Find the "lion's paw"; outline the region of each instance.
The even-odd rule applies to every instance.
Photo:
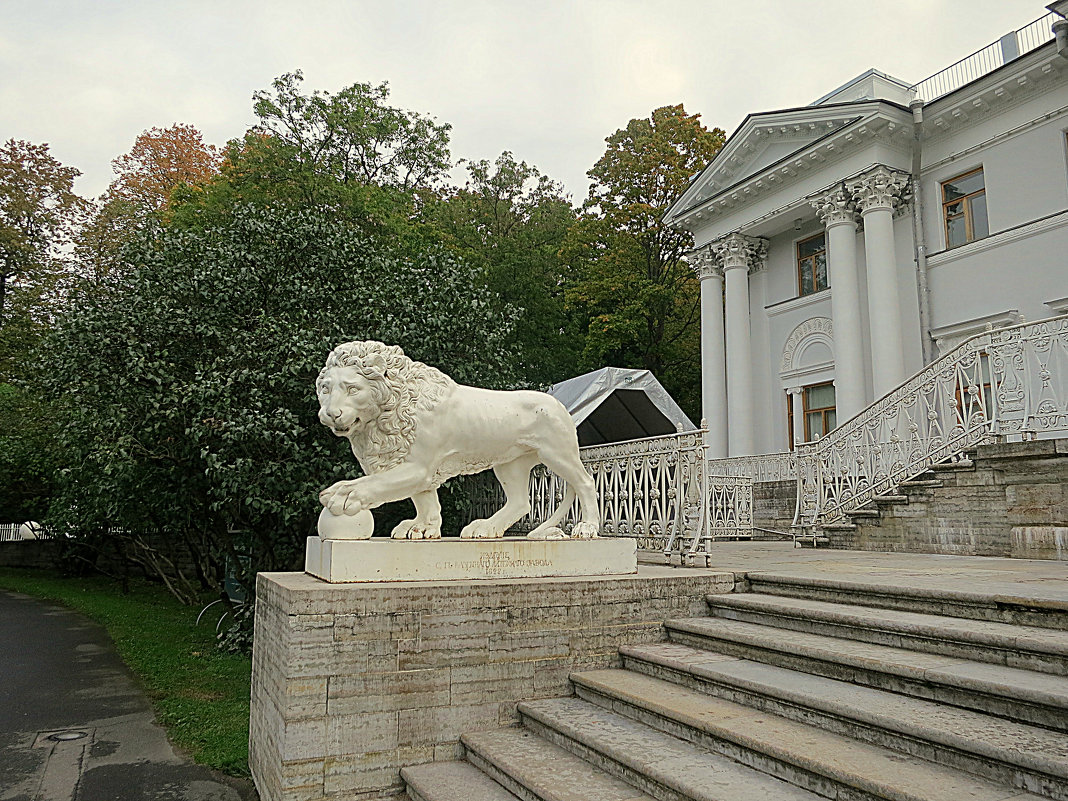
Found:
[[[572,539],[592,539],[598,537],[599,528],[596,524],[588,522],[578,522],[572,527],[571,536]]]
[[[441,535],[440,525],[434,525],[423,523],[416,520],[412,519],[403,521],[392,529],[391,537],[395,539],[440,539]]]
[[[557,527],[550,527],[543,529],[537,529],[528,534],[527,538],[534,540],[554,540],[569,539],[563,530]]]
[[[461,539],[491,539],[503,537],[504,532],[493,525],[487,520],[474,520],[462,529],[460,535]]]
[[[371,504],[362,491],[362,486],[358,480],[340,481],[320,493],[320,503],[334,515],[355,515],[362,511],[371,508]]]

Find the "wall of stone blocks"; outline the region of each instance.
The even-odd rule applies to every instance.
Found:
[[[249,762],[262,801],[305,801],[395,798],[403,791],[398,772],[402,766],[458,758],[460,733],[517,723],[516,705],[521,700],[571,694],[568,676],[574,670],[618,666],[618,646],[660,640],[665,619],[706,614],[706,594],[734,591],[733,574],[678,568],[642,566],[638,575],[588,578],[430,583],[328,584],[300,572],[258,575]]]
[[[796,504],[797,484],[794,480],[753,483],[753,520],[756,527],[789,535],[793,522]],[[767,532],[754,532],[759,536]]]
[[[942,487],[901,488],[909,503],[882,508],[881,518],[870,521],[855,520],[856,532],[829,532],[831,546],[850,549],[1012,557],[1043,559],[1068,559],[1068,439],[988,445],[979,448],[971,467],[941,467],[934,472]]]

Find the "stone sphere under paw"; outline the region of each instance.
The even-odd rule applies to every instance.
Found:
[[[359,540],[371,538],[374,530],[374,521],[372,513],[368,510],[364,510],[354,515],[335,515],[325,507],[320,514],[318,521],[318,534],[320,539],[339,540]]]

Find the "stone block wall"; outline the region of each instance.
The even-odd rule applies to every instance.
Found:
[[[908,498],[908,503],[882,508],[879,520],[853,519],[857,530],[828,532],[831,546],[850,549],[1050,559],[1068,559],[1068,439],[980,446],[972,466],[939,466],[930,476],[942,482],[941,487],[904,487],[899,491]]]
[[[753,482],[753,518],[755,527],[790,535],[796,506],[797,484],[796,479],[787,481]],[[755,537],[767,536],[767,531],[754,531]]]
[[[522,700],[571,694],[568,676],[573,670],[618,666],[618,646],[662,639],[664,619],[706,614],[705,594],[733,591],[733,573],[642,566],[638,575],[585,578],[429,583],[328,584],[299,572],[258,575],[250,738],[250,765],[262,801],[305,801],[397,798],[403,792],[398,770],[404,766],[460,757],[460,733],[517,723],[516,704]]]

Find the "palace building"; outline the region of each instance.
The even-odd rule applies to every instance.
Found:
[[[1068,311],[1068,20],[1068,0],[1060,0],[1049,13],[935,75],[914,84],[872,69],[808,105],[749,115],[666,215],[667,224],[693,233],[696,246],[689,258],[701,281],[703,413],[711,458],[777,453],[819,438],[874,402],[950,348],[987,328],[1040,319]]]

